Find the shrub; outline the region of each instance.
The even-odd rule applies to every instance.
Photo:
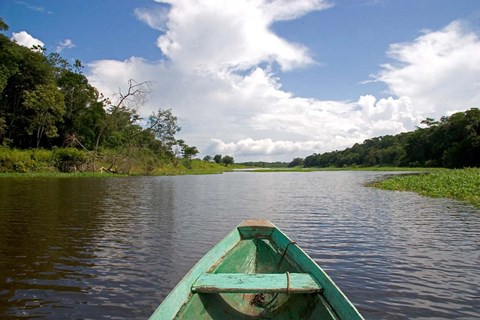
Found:
[[[33,149],[32,151],[32,155],[31,156],[34,161],[47,164],[51,164],[51,163],[53,160],[53,153],[52,151],[39,148],[40,149]]]
[[[70,172],[85,171],[87,167],[88,161],[88,153],[74,148],[60,148],[54,150],[53,155],[54,153],[54,159],[55,165],[58,170],[62,172]]]
[[[23,173],[35,170],[35,161],[31,157],[31,150],[22,150],[12,149],[5,147],[0,147],[0,172],[19,172]]]

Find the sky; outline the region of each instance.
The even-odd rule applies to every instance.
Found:
[[[346,148],[370,138],[413,130],[427,117],[438,119],[458,111],[480,106],[480,0],[164,0],[42,0],[0,0],[0,15],[10,27],[5,34],[18,43],[30,47],[35,44],[43,45],[49,52],[57,52],[70,61],[81,60],[90,83],[106,96],[114,99],[119,90],[126,91],[129,79],[152,82],[150,99],[137,110],[144,118],[157,110],[171,108],[182,129],[177,136],[200,150],[199,157],[220,154],[233,156],[236,162],[251,161],[290,161],[294,158]]]

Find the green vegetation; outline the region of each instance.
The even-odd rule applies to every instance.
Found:
[[[22,173],[16,172],[0,173],[0,178],[28,178],[26,179],[33,178],[85,178],[92,177],[99,178],[126,177],[129,175],[121,174],[117,174],[94,172],[79,172],[73,173],[51,172],[40,171],[38,172],[32,172]]]
[[[254,168],[286,168],[288,167],[288,163],[282,162],[271,162],[258,161],[254,162],[243,162],[241,163],[242,165]],[[296,166],[291,166],[294,167]]]
[[[182,160],[175,164],[166,165],[162,167],[157,168],[152,174],[159,175],[171,175],[194,174],[217,174],[222,173],[228,171],[232,171],[236,166],[231,166],[227,168],[227,166],[210,162],[204,161],[197,159],[191,160]]]
[[[225,156],[221,159],[222,167],[207,161],[200,166],[197,161],[192,160],[199,152],[195,146],[190,146],[174,136],[181,130],[171,109],[160,108],[146,119],[142,119],[136,111],[148,101],[150,90],[150,81],[138,82],[130,78],[127,90],[119,89],[113,97],[106,98],[94,88],[82,73],[82,64],[77,59],[73,65],[56,53],[47,53],[46,49],[41,47],[26,48],[13,42],[0,33],[0,172],[17,172],[21,173],[36,172],[104,172],[126,174],[175,174],[187,172],[221,172],[234,163],[232,156]],[[0,17],[0,30],[8,30],[8,26]]]
[[[218,164],[222,164],[226,166],[235,164],[234,163],[234,158],[228,155],[223,156],[220,154],[218,154],[213,157],[213,159],[211,156],[207,156],[202,160],[209,162],[212,160],[216,163]]]
[[[356,167],[387,166],[402,167],[406,166],[415,167],[444,167],[449,168],[480,167],[480,111],[477,107],[463,112],[459,112],[447,117],[442,117],[439,122],[429,118],[421,122],[427,127],[393,136],[388,135],[365,140],[362,144],[357,144],[342,151],[336,151],[310,155],[303,162],[304,167]],[[291,162],[290,167],[301,164],[301,159],[297,158]]]
[[[426,196],[451,198],[469,202],[480,207],[480,142],[480,109],[472,108],[464,112],[458,112],[448,117],[443,117],[438,121],[428,118],[423,121],[425,128],[418,128],[414,131],[393,136],[389,135],[365,140],[362,144],[357,144],[344,150],[310,155],[304,159],[296,158],[290,163],[289,167],[302,165],[306,168],[323,168],[327,170],[335,170],[343,167],[348,170],[357,169],[364,170],[368,167],[375,169],[388,171],[409,170],[416,170],[430,168],[461,168],[472,167],[472,169],[428,169],[429,173],[425,174],[403,175],[372,183],[371,186],[384,189],[416,192]]]
[[[26,177],[39,176],[55,177],[67,175],[76,176],[108,176],[114,174],[122,174],[137,175],[141,174],[162,175],[197,174],[209,174],[226,172],[242,166],[218,164],[197,159],[176,158],[170,162],[158,162],[154,155],[148,154],[138,155],[128,158],[122,158],[122,154],[114,150],[107,150],[98,155],[96,161],[94,152],[81,150],[74,148],[55,148],[51,150],[39,149],[22,150],[0,147],[0,177],[23,175]],[[107,165],[112,162],[114,158],[119,158],[115,162],[122,166],[108,169]],[[99,170],[92,170],[94,161]]]
[[[406,175],[402,175],[388,178],[385,180],[371,183],[370,186],[387,190],[410,191],[416,192],[422,195],[427,196],[441,198],[450,198],[468,202],[480,208],[480,168],[467,168],[465,169],[440,169],[434,170],[429,173]]]

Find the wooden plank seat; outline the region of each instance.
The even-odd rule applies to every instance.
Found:
[[[194,283],[190,290],[195,293],[273,293],[277,292],[286,293],[318,293],[322,291],[322,287],[314,279],[309,273],[290,273],[255,274],[235,273],[203,273]]]

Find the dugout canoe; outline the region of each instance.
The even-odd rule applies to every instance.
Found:
[[[198,261],[196,265],[191,269],[151,315],[150,320],[185,319],[345,319],[354,320],[363,318],[354,306],[323,270],[294,242],[268,220],[246,220],[240,224]]]

